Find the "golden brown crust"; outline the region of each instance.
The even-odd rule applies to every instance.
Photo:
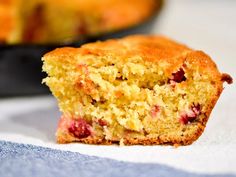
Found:
[[[171,74],[172,70],[177,70],[183,63],[186,58],[187,54],[194,51],[183,45],[175,42],[163,36],[141,35],[133,35],[118,40],[116,39],[109,40],[102,42],[99,41],[95,43],[84,44],[81,48],[67,48],[69,47],[57,49],[48,53],[44,56],[44,60],[50,59],[52,58],[56,60],[65,60],[69,58],[64,56],[73,56],[70,60],[74,57],[75,60],[77,58],[74,56],[86,55],[102,56],[106,55],[110,55],[124,60],[129,57],[133,57],[137,56],[142,58],[147,61],[154,62],[163,63],[167,64],[165,69],[166,74]]]
[[[200,62],[199,65],[202,69],[203,72],[207,72],[212,74],[218,78],[217,81],[222,75],[219,73],[215,64],[211,59],[211,58],[201,51],[195,51],[191,49],[184,45],[178,43],[163,36],[145,35],[133,35],[120,39],[115,39],[109,40],[102,42],[91,43],[83,45],[81,48],[63,48],[57,49],[46,54],[44,57],[45,60],[52,58],[59,59],[59,60],[69,58],[63,56],[69,56],[92,55],[99,56],[110,55],[124,60],[129,57],[133,57],[138,56],[144,58],[142,59],[151,62],[166,63],[165,71],[168,75],[169,74],[174,71],[181,67],[186,59],[187,58],[189,62],[193,63]],[[201,60],[198,59],[201,58]]]

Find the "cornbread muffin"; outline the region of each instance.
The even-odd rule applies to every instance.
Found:
[[[80,48],[60,48],[48,53],[42,58],[44,62],[43,69],[49,76],[42,81],[48,86],[58,101],[62,114],[56,134],[58,143],[81,142],[99,144],[119,143],[128,145],[137,144],[141,144],[145,145],[154,144],[188,145],[194,142],[202,133],[212,110],[218,99],[223,89],[223,82],[232,83],[232,78],[227,74],[221,74],[218,70],[215,64],[208,55],[201,51],[196,51],[162,36],[149,36],[136,35],[118,39],[110,40],[103,42],[97,42],[84,45]]]
[[[85,36],[95,36],[102,33],[111,32],[132,26],[144,21],[157,11],[161,4],[161,0],[127,0],[123,1],[117,0],[0,0],[0,41],[7,43],[49,43],[68,42],[83,38]]]

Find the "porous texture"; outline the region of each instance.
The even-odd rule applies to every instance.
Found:
[[[81,39],[85,36],[94,36],[108,32],[112,32],[135,25],[144,21],[157,11],[161,5],[161,0],[127,0],[123,1],[119,0],[0,0],[0,42],[2,41],[8,43],[54,43],[69,42]]]
[[[201,51],[195,51],[162,36],[148,36],[136,35],[114,40],[110,40],[103,42],[98,42],[84,45],[80,48],[65,48],[57,49],[47,54],[43,58],[44,63],[43,69],[49,76],[42,81],[48,86],[58,101],[59,107],[63,114],[59,124],[56,136],[59,143],[67,143],[76,141],[88,143],[101,144],[119,143],[122,144],[145,144],[143,145],[156,144],[187,145],[195,141],[202,133],[212,110],[223,89],[223,81],[231,83],[232,79],[229,75],[220,73],[215,64],[208,55]]]

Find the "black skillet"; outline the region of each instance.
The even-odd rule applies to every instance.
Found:
[[[96,37],[84,39],[77,42],[66,44],[57,44],[35,45],[37,44],[27,45],[22,44],[14,45],[0,45],[0,97],[19,96],[28,95],[45,94],[49,93],[48,88],[44,85],[41,84],[42,79],[47,75],[42,72],[42,64],[41,57],[47,52],[56,48],[64,46],[69,46],[78,47],[84,43],[107,39],[120,37],[131,34],[136,34],[149,33],[155,20],[159,13],[163,3],[163,1],[157,0],[158,4],[157,8],[153,14],[145,21],[135,26],[129,27],[129,28],[101,35]]]

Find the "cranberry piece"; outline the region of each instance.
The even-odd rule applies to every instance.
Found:
[[[185,74],[184,70],[181,68],[180,67],[179,71],[178,71],[174,73],[172,73],[172,75],[171,80],[170,78],[168,82],[170,83],[173,82],[179,83],[183,81],[186,81],[186,77],[184,76]]]
[[[156,105],[154,105],[151,110],[151,115],[153,118],[157,116],[157,115],[160,111],[160,106]]]
[[[194,104],[188,112],[183,112],[181,115],[180,120],[179,118],[180,123],[184,124],[185,125],[192,122],[199,116],[201,112],[200,110],[201,108],[199,104],[195,105]]]
[[[98,119],[98,124],[101,126],[107,126],[108,125],[107,121],[106,121],[102,119]]]
[[[200,104],[195,104],[197,105],[194,104],[191,108],[191,109],[195,114],[196,115],[198,116],[200,113],[201,108]]]
[[[71,123],[70,127],[68,129],[70,133],[74,135],[74,137],[81,139],[81,138],[85,138],[91,135],[91,127],[85,120],[80,118],[81,119],[75,120],[74,119]]]
[[[188,123],[189,121],[188,117],[186,113],[182,113],[180,119],[179,118],[180,123],[184,124],[184,125]]]
[[[183,124],[187,124],[193,122],[197,117],[194,113],[190,112],[188,113],[182,113],[180,118],[179,121]]]

